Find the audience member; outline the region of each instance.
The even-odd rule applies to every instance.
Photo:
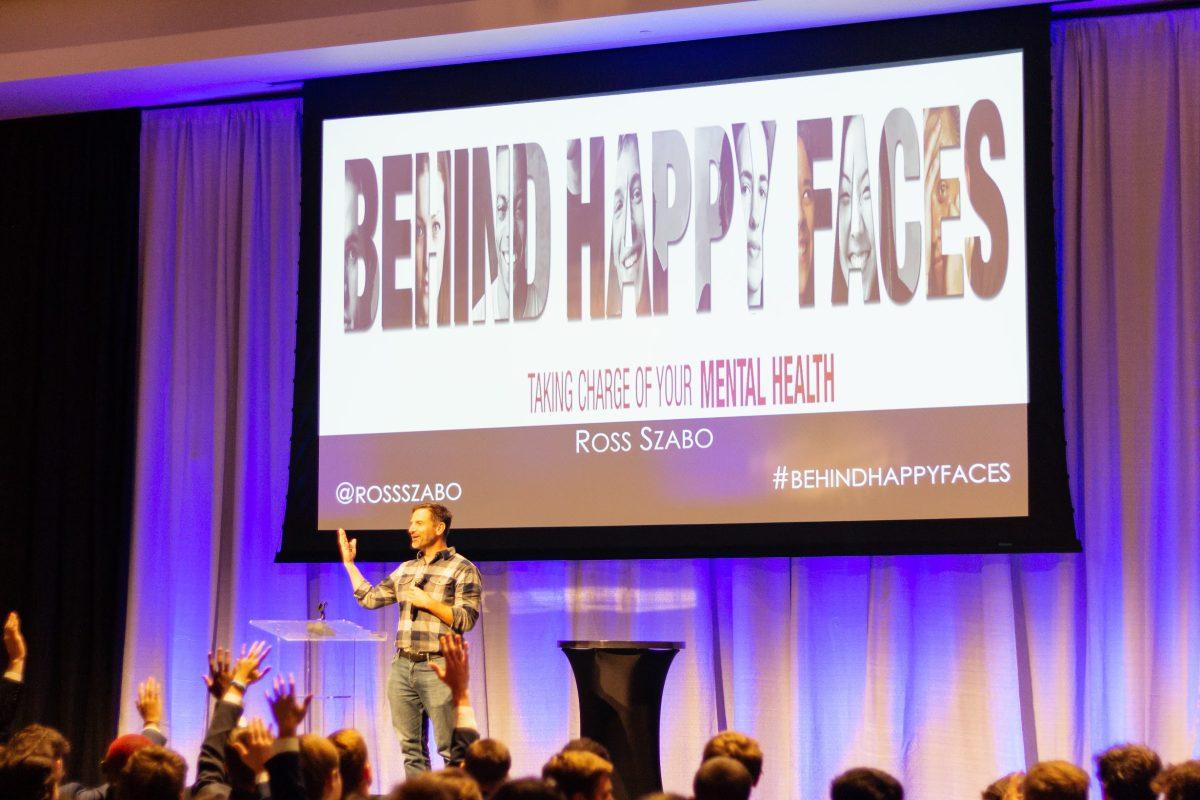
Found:
[[[129,757],[121,772],[116,777],[116,797],[120,800],[178,800],[182,795],[187,768],[186,763],[180,754],[161,746],[152,745],[138,749]]]
[[[373,797],[370,793],[370,786],[373,780],[372,768],[368,756],[365,739],[356,729],[341,729],[328,736],[329,740],[338,751],[339,763],[343,789],[342,800],[366,800]]]
[[[6,800],[56,800],[58,796],[58,782],[56,775],[54,760],[36,752],[27,752],[16,748],[8,747],[0,750],[0,796]]]
[[[551,781],[529,777],[507,782],[501,785],[494,795],[492,800],[566,800],[557,786]]]
[[[613,794],[611,777],[613,768],[610,762],[590,752],[579,750],[573,750],[557,753],[543,766],[543,778],[552,781],[567,800],[612,800]]]
[[[155,678],[151,677],[139,684],[136,708],[143,721],[142,733],[138,734],[123,734],[111,743],[101,764],[101,772],[104,783],[94,788],[83,788],[78,782],[60,786],[60,794],[72,800],[113,800],[118,776],[131,756],[141,748],[153,745],[164,747],[168,742],[162,731],[163,705],[161,686]]]
[[[762,773],[763,753],[759,744],[756,740],[744,734],[734,731],[723,731],[710,739],[703,750],[702,762],[721,755],[732,758],[740,762],[750,774],[753,786],[757,786]]]
[[[341,800],[342,788],[337,749],[324,737],[310,734],[299,737],[298,730],[311,704],[312,694],[297,701],[294,676],[285,681],[276,678],[269,701],[280,736],[272,745],[273,756],[266,762],[272,800]],[[248,752],[262,750],[263,731],[252,733]]]
[[[271,668],[261,666],[271,649],[264,641],[257,641],[248,648],[243,644],[239,658],[231,666],[232,652],[218,647],[215,657],[209,652],[209,675],[204,678],[209,692],[220,691],[198,756],[196,780],[191,791],[192,800],[259,800],[269,796],[268,779],[262,759],[255,758],[245,740],[249,730],[237,732],[236,727],[243,712],[245,694],[250,687],[264,678]]]
[[[508,777],[511,766],[511,755],[507,747],[500,741],[489,738],[475,741],[467,748],[464,760],[464,768],[477,782],[485,800],[489,800]]]
[[[1104,800],[1155,800],[1157,794],[1151,787],[1151,783],[1163,768],[1158,755],[1146,746],[1135,744],[1124,744],[1109,748],[1096,756],[1097,777],[1101,785]]]
[[[654,792],[642,796],[637,800],[687,800],[689,799],[677,794],[668,792]]]
[[[982,791],[982,800],[1022,800],[1022,783],[1025,773],[1017,771],[1008,774],[996,780]]]
[[[693,782],[693,789],[695,800],[748,800],[753,783],[752,775],[741,762],[733,758],[725,756],[717,756],[705,760],[695,774]]]
[[[1152,782],[1152,788],[1161,795],[1162,800],[1200,800],[1200,761],[1192,760],[1172,765],[1161,771]]]
[[[38,724],[31,724],[17,731],[9,740],[7,747],[8,751],[21,757],[38,757],[48,759],[52,764],[55,784],[61,783],[65,772],[65,760],[71,751],[70,744],[60,732],[53,728]]]
[[[245,728],[236,730],[231,734],[229,748],[235,751],[229,760],[231,765],[238,764],[243,766],[233,768],[254,776],[254,795],[261,800],[270,800],[269,772],[265,765],[274,754],[274,738],[264,721],[259,718],[252,718]],[[215,797],[220,797],[219,790],[221,783],[211,783],[205,788]],[[236,779],[231,776],[229,789],[244,784],[245,775]],[[199,800],[194,790],[191,800]]]
[[[1087,774],[1080,768],[1065,761],[1053,760],[1040,762],[1029,769],[1023,784],[1023,793],[1025,800],[1087,800],[1089,781]]]
[[[439,638],[443,664],[433,661],[428,662],[439,679],[449,687],[455,712],[455,721],[451,739],[449,766],[461,766],[469,746],[480,738],[478,728],[469,694],[469,644],[458,634],[442,634]]]
[[[0,684],[0,744],[7,742],[11,735],[24,685],[24,675],[27,652],[26,644],[20,626],[20,620],[17,612],[13,611],[7,615],[3,630],[3,640],[8,659],[7,666]]]
[[[477,782],[464,769],[457,767],[449,767],[433,773],[434,778],[441,781],[451,792],[456,800],[482,800],[481,790]]]
[[[859,767],[848,770],[835,778],[831,783],[830,794],[831,800],[903,800],[903,789],[899,781],[889,773],[873,768]]]
[[[589,752],[603,759],[612,763],[612,758],[608,749],[601,743],[593,739],[586,737],[581,737],[571,740],[564,746],[560,752],[577,751]]]

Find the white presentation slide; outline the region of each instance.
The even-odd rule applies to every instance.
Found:
[[[319,528],[402,529],[414,502],[444,502],[455,507],[456,525],[477,528],[1023,516],[1028,509],[1024,99],[1020,51],[696,86],[326,121],[323,126],[320,307]]]

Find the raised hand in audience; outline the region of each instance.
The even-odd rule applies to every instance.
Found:
[[[231,743],[245,765],[256,774],[263,772],[267,761],[271,758],[274,740],[270,731],[262,719],[254,718],[249,721],[246,732]]]
[[[3,635],[4,643],[8,658],[7,672],[23,676],[27,652],[26,643],[20,627],[20,618],[16,612],[12,610],[7,617],[4,626]]]
[[[444,665],[433,659],[429,662],[436,675],[450,690],[455,711],[455,722],[451,737],[449,765],[454,766],[461,765],[471,744],[479,739],[478,725],[475,718],[469,695],[469,645],[459,634],[444,634],[439,637]]]
[[[143,728],[156,727],[161,727],[164,707],[161,684],[152,676],[138,685],[137,692],[136,708],[143,721]]]
[[[215,657],[213,651],[208,653],[209,672],[203,679],[210,694],[218,700],[223,698],[233,679],[232,670],[232,651],[218,646]]]
[[[270,670],[261,666],[271,649],[264,642],[254,642],[248,649],[244,644],[236,663],[231,650],[218,648],[215,655],[209,654],[209,675],[204,678],[208,689],[220,699],[215,707],[197,760],[197,776],[192,795],[195,800],[224,800],[231,796],[240,797],[253,791],[253,772],[248,774],[237,764],[226,763],[227,745],[233,746],[230,736],[243,712],[242,703],[246,689],[261,679]],[[231,755],[228,761],[237,761]]]
[[[445,662],[444,666],[435,661],[429,662],[437,677],[450,688],[455,705],[469,704],[469,644],[458,634],[444,634],[440,636],[441,650]]]
[[[247,688],[261,680],[270,672],[270,667],[263,668],[262,664],[271,651],[271,647],[264,641],[257,641],[252,644],[248,652],[245,645],[242,646],[241,654],[234,666],[232,673],[231,687],[235,689],[241,688],[242,693]]]
[[[12,731],[12,725],[18,713],[20,701],[24,688],[23,680],[27,650],[24,638],[21,632],[19,617],[15,611],[9,613],[4,624],[3,637],[8,659],[8,665],[0,685],[0,746],[7,742]]]
[[[313,698],[311,693],[304,697],[302,701],[297,700],[294,676],[289,675],[289,679],[285,682],[281,677],[274,680],[272,694],[267,698],[275,719],[279,734],[279,739],[295,737],[300,724],[305,717]]]

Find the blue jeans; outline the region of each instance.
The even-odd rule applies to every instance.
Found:
[[[430,769],[427,720],[431,721],[438,751],[444,760],[448,760],[455,719],[455,712],[449,687],[439,679],[428,662],[415,663],[396,655],[392,663],[387,683],[387,696],[391,710],[393,725],[400,739],[406,778],[411,778]],[[440,656],[436,659],[443,664]]]

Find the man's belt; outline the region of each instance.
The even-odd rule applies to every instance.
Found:
[[[402,658],[415,663],[421,663],[429,661],[433,658],[441,655],[440,652],[415,652],[401,649],[397,649],[396,653],[398,657]]]

